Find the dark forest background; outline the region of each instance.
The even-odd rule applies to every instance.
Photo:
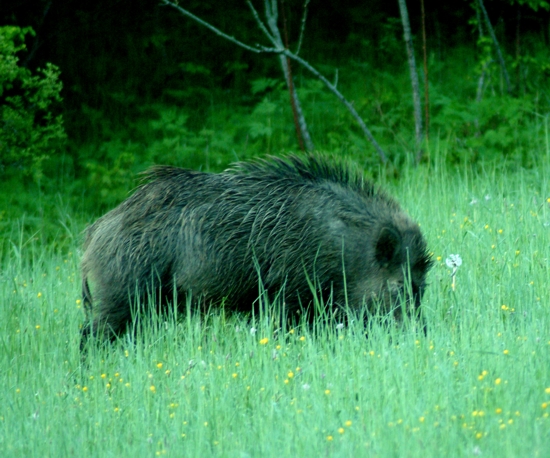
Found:
[[[157,0],[118,0],[87,2],[72,0],[17,0],[0,4],[0,18],[1,34],[0,101],[3,116],[0,127],[0,224],[26,213],[62,211],[97,215],[122,200],[136,184],[136,174],[155,162],[218,171],[232,161],[299,150],[288,93],[278,59],[272,54],[253,54],[227,41]],[[544,1],[485,0],[485,5],[504,57],[513,88],[507,90],[495,48],[480,14],[478,1],[425,1],[426,48],[429,83],[429,115],[420,166],[469,164],[475,167],[536,167],[548,143],[548,119],[550,111],[550,5]],[[341,103],[307,70],[292,63],[293,76],[316,150],[349,157],[372,176],[389,170],[393,178],[413,162],[416,145],[410,77],[399,9],[397,1],[313,0],[309,5],[301,56],[325,74],[354,106],[391,160],[383,168],[375,151]],[[180,5],[246,44],[267,43],[244,0],[228,0],[221,2],[182,0]],[[287,0],[279,2],[281,28],[286,23],[291,50],[295,48],[299,35],[303,1]],[[423,98],[424,87],[421,1],[407,1]],[[16,76],[5,69],[18,67]],[[261,12],[264,2],[254,3]]]

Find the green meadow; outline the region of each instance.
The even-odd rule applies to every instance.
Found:
[[[543,0],[444,2],[407,2],[419,82],[412,85],[403,24],[396,2],[323,1],[180,2],[180,6],[235,39],[230,41],[160,0],[73,2],[29,0],[0,8],[0,458],[55,457],[227,457],[231,458],[328,457],[417,457],[550,458],[550,4]],[[311,324],[278,315],[279,304],[268,304],[249,317],[217,308],[199,315],[185,302],[167,316],[150,315],[133,332],[108,345],[91,345],[86,355],[80,352],[80,333],[85,319],[81,295],[80,265],[84,228],[126,198],[137,186],[139,173],[158,163],[218,173],[232,162],[299,151],[323,152],[350,162],[391,195],[421,224],[433,262],[423,303],[427,332],[410,320],[398,325],[387,317],[350,316],[343,324],[323,316]],[[236,39],[257,51],[269,51],[280,40],[301,59],[292,61],[290,81],[281,70],[283,52],[248,52],[234,43]],[[383,161],[349,109],[353,107],[389,160]],[[414,121],[413,86],[423,112]],[[345,105],[330,92],[336,89],[349,102]],[[305,121],[300,121],[296,100],[300,101]],[[309,135],[315,144],[299,146]],[[322,74],[330,90],[310,67]]]
[[[354,321],[345,326],[325,322],[279,326],[269,306],[258,316],[246,317],[215,310],[203,316],[181,310],[178,316],[150,318],[135,340],[125,335],[112,345],[92,349],[83,362],[79,349],[80,329],[85,317],[81,306],[79,265],[82,222],[61,216],[48,223],[60,237],[46,244],[22,217],[4,226],[0,258],[0,448],[2,457],[84,456],[265,457],[297,456],[518,457],[550,457],[550,152],[547,145],[538,150],[539,165],[528,169],[478,168],[424,165],[406,170],[398,181],[380,179],[381,183],[422,226],[434,261],[423,305],[427,322],[427,334],[420,333],[409,323],[399,326]],[[463,259],[453,278],[445,260],[456,253]]]

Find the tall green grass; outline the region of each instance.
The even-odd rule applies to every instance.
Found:
[[[529,171],[503,172],[493,169],[474,174],[466,168],[451,170],[443,167],[419,168],[406,172],[399,183],[384,185],[422,225],[435,261],[424,302],[428,327],[427,336],[411,329],[370,325],[367,338],[362,324],[352,323],[348,326],[288,326],[280,330],[268,313],[252,321],[223,312],[200,316],[184,314],[177,320],[152,319],[135,341],[126,335],[113,345],[92,350],[83,364],[79,350],[79,327],[84,320],[79,297],[79,253],[76,241],[71,249],[45,247],[23,230],[2,244],[0,286],[0,454],[5,457],[38,456],[226,456],[230,457],[329,456],[542,456],[550,457],[550,153],[541,152],[541,167]],[[460,254],[464,264],[458,269],[454,291],[445,259],[450,254]]]

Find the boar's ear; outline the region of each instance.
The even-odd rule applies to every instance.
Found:
[[[375,257],[381,267],[386,268],[392,264],[396,265],[399,264],[399,258],[401,243],[401,237],[398,231],[390,227],[383,227],[379,234],[375,244]]]

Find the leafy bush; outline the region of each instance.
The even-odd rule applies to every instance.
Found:
[[[24,39],[26,34],[34,35],[33,29],[13,26],[0,27],[0,174],[7,168],[19,170],[26,175],[31,175],[38,179],[42,173],[42,163],[61,147],[66,137],[63,125],[62,116],[54,114],[53,110],[61,100],[60,93],[63,84],[59,81],[59,70],[55,65],[48,63],[34,75],[26,68],[20,65],[17,53],[25,49]]]

